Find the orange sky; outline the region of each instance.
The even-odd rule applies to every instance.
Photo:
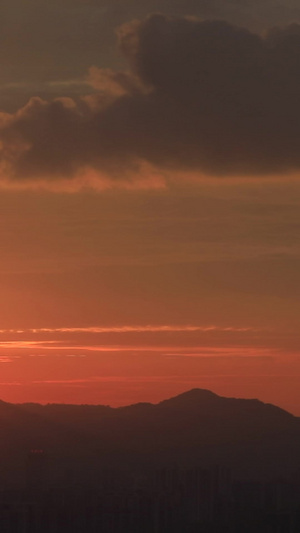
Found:
[[[82,193],[76,195],[40,193],[3,193],[1,209],[5,222],[0,229],[2,269],[0,275],[1,302],[0,361],[1,374],[0,387],[2,400],[14,402],[34,401],[45,402],[99,403],[121,405],[141,401],[157,401],[193,387],[203,387],[227,396],[254,397],[280,405],[295,413],[300,413],[300,400],[298,382],[300,370],[298,326],[299,310],[296,240],[292,238],[298,201],[296,182],[278,184],[275,179],[262,185],[242,184],[198,185],[179,193],[175,191],[102,194]]]
[[[295,413],[299,414],[299,355],[292,352],[288,353],[278,348],[266,346],[265,332],[257,330],[240,332],[232,330],[221,331],[217,328],[209,331],[183,332],[179,334],[170,327],[169,331],[148,333],[143,331],[123,333],[82,333],[15,331],[1,333],[3,340],[0,344],[1,384],[1,395],[4,400],[15,402],[32,401],[44,402],[101,403],[117,406],[140,401],[156,401],[194,387],[210,389],[224,396],[258,397],[265,401],[278,404]]]
[[[130,1],[126,11],[115,0],[90,2],[62,0],[51,2],[11,0],[2,2],[6,30],[2,32],[0,99],[0,399],[12,402],[59,402],[122,405],[140,401],[157,401],[197,386],[226,396],[255,397],[281,406],[300,416],[300,341],[299,337],[300,301],[300,229],[299,90],[300,11],[297,6],[261,1],[250,6],[219,2],[161,1]],[[271,31],[261,31],[278,24],[286,25]],[[296,24],[289,26],[291,13]]]

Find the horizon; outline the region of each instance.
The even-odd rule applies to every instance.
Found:
[[[174,396],[168,397],[155,402],[147,401],[139,401],[135,403],[117,405],[113,405],[97,403],[67,403],[63,402],[59,403],[53,402],[46,403],[32,402],[24,402],[20,403],[6,402],[0,398],[0,403],[6,403],[17,406],[36,405],[43,407],[52,406],[88,407],[106,407],[112,409],[117,409],[128,408],[140,405],[145,405],[158,406],[161,404],[170,400],[187,397],[191,393],[204,393],[211,396],[226,400],[231,400],[257,402],[262,405],[275,407],[286,413],[295,417],[296,418],[300,418],[300,417],[284,409],[277,405],[260,400],[257,398],[244,398],[232,396],[223,396],[218,394],[211,390],[198,388],[194,388],[190,389],[187,389],[178,393]],[[198,401],[196,397],[194,401]]]

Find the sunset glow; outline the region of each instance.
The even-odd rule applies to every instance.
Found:
[[[300,304],[300,239],[299,76],[300,10],[282,5],[274,14],[263,8],[217,2],[160,2],[153,1],[129,2],[125,10],[114,0],[43,2],[42,9],[35,0],[28,3],[15,0],[5,4],[5,36],[1,54],[0,122],[0,399],[10,402],[25,402],[124,405],[139,402],[155,402],[197,386],[225,396],[262,399],[300,415]]]

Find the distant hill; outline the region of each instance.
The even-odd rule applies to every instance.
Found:
[[[126,468],[140,471],[161,466],[176,465],[184,467],[221,465],[231,468],[235,476],[262,478],[290,475],[300,468],[300,419],[273,405],[254,400],[246,400],[221,397],[209,391],[194,389],[157,404],[143,403],[117,408],[105,406],[48,404],[44,406],[37,404],[11,404],[0,401],[0,480],[14,480],[22,483],[30,449],[44,449],[53,479],[62,479],[69,471],[78,482],[97,480],[103,468]]]

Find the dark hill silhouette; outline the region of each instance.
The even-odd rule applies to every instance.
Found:
[[[102,469],[108,466],[141,470],[174,464],[184,467],[222,465],[230,467],[236,475],[265,478],[291,474],[300,467],[300,419],[273,405],[256,400],[244,400],[221,397],[209,391],[194,389],[157,404],[142,403],[118,408],[105,406],[48,404],[50,405],[0,403],[0,478],[21,482],[29,450],[33,448],[44,449],[49,463],[53,480],[61,478],[72,470],[74,478],[81,482],[99,479]]]

